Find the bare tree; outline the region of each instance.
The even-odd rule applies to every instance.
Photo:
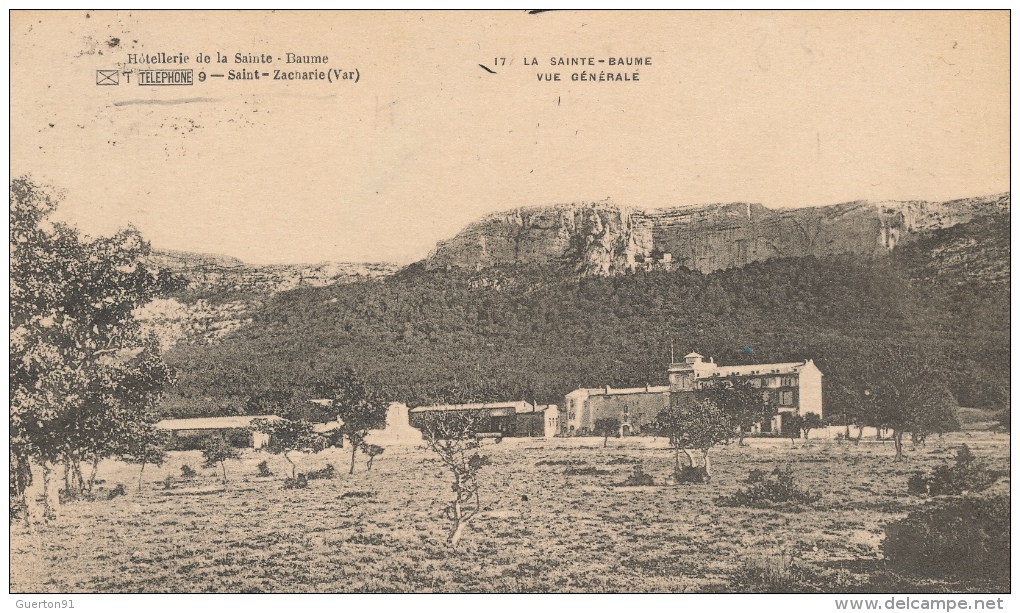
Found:
[[[456,546],[468,522],[478,513],[481,507],[478,476],[480,469],[490,463],[489,458],[477,452],[481,445],[476,435],[488,421],[488,416],[482,411],[436,411],[423,414],[420,419],[420,428],[427,448],[436,454],[451,473],[455,498],[445,509],[446,516],[454,522],[447,539],[451,546]]]

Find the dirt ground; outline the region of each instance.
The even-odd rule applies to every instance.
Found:
[[[483,446],[493,463],[482,471],[483,512],[472,521],[455,551],[444,542],[450,525],[442,510],[453,494],[445,470],[425,449],[388,448],[369,472],[360,453],[355,475],[346,475],[348,456],[341,448],[295,458],[300,472],[334,464],[340,472],[336,479],[311,481],[307,489],[284,490],[283,479],[290,467],[282,457],[246,450],[242,461],[227,462],[228,486],[221,487],[219,469],[202,469],[199,452],[174,452],[165,466],[147,468],[143,491],[137,491],[138,467],[111,461],[101,465],[102,492],[124,483],[126,495],[109,500],[63,503],[58,520],[28,529],[20,522],[11,526],[11,592],[707,592],[748,591],[747,572],[775,566],[811,578],[805,589],[833,592],[868,590],[869,577],[880,568],[883,525],[927,502],[907,495],[908,474],[951,460],[958,445],[964,442],[994,469],[1009,469],[1009,436],[984,432],[964,432],[929,441],[925,447],[907,450],[907,461],[894,463],[892,442],[863,441],[859,446],[834,441],[749,439],[747,447],[723,446],[712,451],[714,478],[709,485],[667,485],[673,457],[662,439],[610,439],[606,449],[600,439],[508,439]],[[822,496],[816,503],[772,509],[718,507],[715,498],[735,492],[750,470],[790,465],[801,488]],[[657,485],[642,487],[619,487],[639,462]],[[257,477],[257,463],[266,459],[277,477]],[[179,480],[185,463],[200,472],[191,482]],[[1005,477],[992,490],[1010,492]],[[177,479],[170,490],[163,485],[167,474]]]

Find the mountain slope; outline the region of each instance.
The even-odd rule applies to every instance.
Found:
[[[953,228],[916,233],[914,244],[887,257],[839,256],[779,258],[706,274],[685,269],[641,271],[631,274],[580,278],[562,269],[538,266],[430,270],[420,263],[388,277],[276,293],[249,314],[251,321],[211,345],[178,345],[167,356],[179,372],[180,384],[166,410],[181,414],[241,411],[252,396],[291,394],[299,401],[312,385],[350,364],[389,399],[415,404],[444,400],[524,398],[559,404],[565,392],[585,385],[639,386],[663,381],[671,342],[678,352],[696,350],[724,364],[815,359],[826,376],[826,390],[831,390],[884,348],[935,357],[960,402],[968,406],[1001,406],[1009,390],[1009,288],[994,272],[1008,265],[1008,242],[1003,246],[996,224],[981,217]],[[937,284],[929,280],[929,263],[951,252]],[[983,261],[988,276],[971,266],[955,266],[956,261]]]

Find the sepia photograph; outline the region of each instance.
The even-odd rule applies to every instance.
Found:
[[[1010,402],[1010,11],[586,11],[10,10],[9,15],[9,477],[9,588],[12,607],[89,610],[76,597],[153,594],[681,594],[756,605],[777,593],[784,608],[871,609],[1004,609],[1011,591]]]

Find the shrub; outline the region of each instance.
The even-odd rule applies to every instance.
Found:
[[[117,484],[114,488],[109,491],[107,495],[107,499],[111,500],[119,496],[122,496],[126,494],[125,487],[123,484]]]
[[[682,465],[674,469],[674,480],[676,484],[685,483],[707,483],[710,479],[706,469],[702,466]]]
[[[296,477],[287,477],[284,481],[284,489],[300,489],[307,488],[308,484],[308,479],[305,473],[297,473]]]
[[[169,490],[173,488],[174,484],[174,480],[173,475],[167,474],[165,478],[163,479],[162,484],[165,490]]]
[[[611,474],[611,471],[604,470],[589,466],[584,467],[570,467],[564,470],[563,474],[567,476],[598,476]]]
[[[820,496],[803,491],[795,485],[792,468],[788,466],[784,468],[777,467],[768,473],[762,470],[751,470],[745,483],[748,487],[737,490],[733,495],[720,497],[716,500],[716,504],[723,506],[741,506],[759,508],[767,508],[779,503],[810,503],[816,501]]]
[[[640,463],[640,461],[630,458],[620,456],[622,457],[616,457],[606,463],[609,465],[614,465],[629,464]]]
[[[1010,571],[1010,501],[1008,496],[1001,495],[990,498],[957,498],[910,513],[905,519],[893,522],[886,526],[882,550],[893,572],[933,578],[993,581],[999,586],[1008,585]]]
[[[357,491],[349,491],[344,493],[338,498],[342,499],[357,498],[375,498],[375,492]]]
[[[633,472],[624,482],[619,485],[624,486],[650,486],[654,485],[654,480],[651,475],[644,472],[642,463],[638,463],[633,467]]]
[[[926,475],[920,471],[915,471],[908,480],[908,492],[912,495],[929,495],[933,496],[948,495],[960,495],[966,492],[978,492],[986,490],[993,485],[998,478],[996,473],[987,469],[986,465],[973,455],[968,446],[964,444],[958,449],[954,466],[944,465],[939,466],[931,473]]]
[[[331,464],[327,464],[324,468],[310,471],[306,474],[307,480],[328,479],[335,479],[337,474],[335,467]]]
[[[793,555],[785,549],[776,549],[770,552],[760,553],[744,560],[731,579],[732,586],[740,591],[754,592],[781,593],[808,592],[817,591],[811,584],[808,573],[796,563]]]
[[[186,480],[190,480],[197,476],[198,473],[193,468],[186,464],[181,467],[181,477]]]
[[[258,472],[257,476],[262,477],[269,477],[274,476],[268,465],[268,461],[264,460],[258,464]]]

